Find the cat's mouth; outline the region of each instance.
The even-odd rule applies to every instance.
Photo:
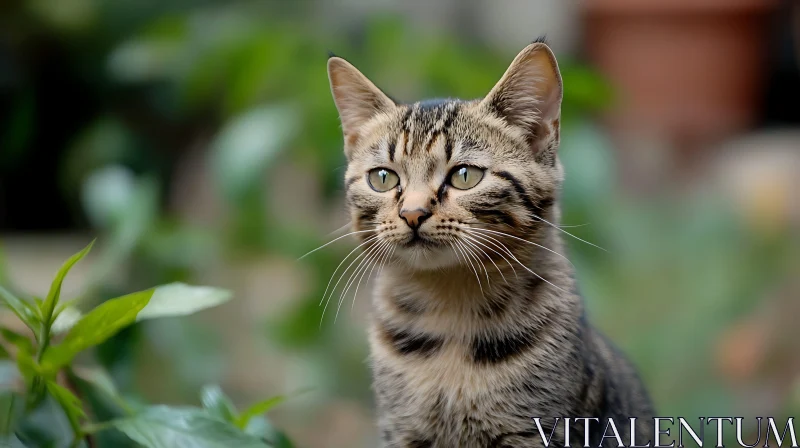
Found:
[[[411,236],[407,241],[402,244],[405,247],[422,247],[432,245],[433,241],[427,239],[419,234],[418,232],[414,231]]]
[[[442,242],[431,239],[421,234],[417,231],[414,231],[408,240],[401,244],[404,248],[428,248],[430,249],[439,248],[443,246]]]
[[[417,232],[408,236],[406,240],[398,244],[397,249],[397,253],[398,259],[403,260],[411,269],[430,270],[452,265],[457,263],[457,259],[454,253],[446,241],[438,239],[434,239],[429,236]]]

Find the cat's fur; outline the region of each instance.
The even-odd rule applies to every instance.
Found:
[[[586,321],[583,302],[577,290],[573,267],[563,256],[562,232],[554,226],[559,223],[558,192],[562,179],[562,168],[557,155],[562,84],[556,60],[546,43],[536,41],[521,52],[491,92],[482,100],[434,100],[407,105],[395,103],[346,60],[331,56],[327,65],[333,94],[342,122],[348,166],[345,179],[347,201],[355,230],[375,230],[360,233],[369,260],[386,263],[377,279],[370,330],[371,356],[382,443],[384,447],[517,447],[542,445],[533,417],[542,417],[548,437],[554,417],[614,417],[627,445],[627,417],[640,417],[636,443],[645,443],[651,438],[653,410],[635,370],[617,350]],[[463,163],[485,169],[483,179],[471,190],[458,190],[447,182],[452,168]],[[398,187],[381,194],[371,189],[366,174],[377,167],[392,169],[401,178]],[[423,210],[430,215],[418,228],[418,235],[400,214],[409,210]],[[597,447],[606,423],[590,425],[590,441]],[[584,444],[580,424],[570,431],[574,445]],[[554,444],[563,443],[563,423],[556,426]]]

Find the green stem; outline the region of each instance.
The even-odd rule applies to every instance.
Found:
[[[28,394],[27,406],[30,410],[36,404],[44,392],[44,377],[35,374],[32,381],[31,393]],[[37,349],[36,360],[36,364],[40,366],[45,350],[49,344],[50,334],[50,325],[46,322],[43,321],[38,339],[39,345]]]
[[[95,423],[91,423],[84,425],[81,429],[84,434],[91,434],[95,433],[109,429],[113,427],[113,421],[107,421],[105,422]]]
[[[40,364],[42,360],[45,351],[49,345],[50,339],[50,321],[43,321],[42,323],[41,334],[39,340],[39,346],[37,351],[36,360],[37,364]]]

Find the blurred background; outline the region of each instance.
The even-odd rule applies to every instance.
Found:
[[[196,404],[200,386],[217,381],[241,405],[277,393],[291,397],[269,415],[302,448],[355,448],[376,446],[364,327],[369,306],[368,288],[361,287],[351,313],[348,299],[337,321],[321,318],[320,299],[334,268],[355,245],[345,239],[298,262],[297,257],[331,239],[348,220],[344,212],[342,137],[325,70],[328,49],[347,58],[394,97],[408,102],[431,96],[483,97],[519,50],[544,33],[560,60],[565,86],[561,156],[567,176],[563,194],[564,222],[574,234],[610,250],[608,254],[571,238],[566,242],[592,317],[637,363],[662,416],[787,416],[800,414],[800,99],[800,2],[772,0],[405,1],[331,0],[275,1],[171,0],[5,0],[0,9],[0,284],[43,296],[60,263],[96,236],[97,248],[67,279],[64,297],[81,297],[87,306],[124,293],[176,280],[231,288],[236,300],[188,319],[151,321],[119,334],[87,361],[105,366],[126,394],[153,402]]]

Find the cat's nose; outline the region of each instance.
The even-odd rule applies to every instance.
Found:
[[[418,208],[414,209],[404,209],[400,211],[399,216],[413,229],[418,228],[422,223],[426,219],[431,216],[431,212],[427,209],[423,208]]]

